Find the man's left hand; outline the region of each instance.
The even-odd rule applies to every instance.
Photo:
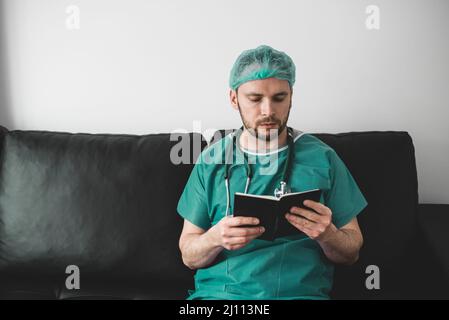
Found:
[[[324,240],[338,229],[335,226],[332,222],[332,210],[321,203],[310,200],[306,200],[302,203],[311,210],[298,207],[291,207],[290,212],[285,215],[286,218],[294,227],[303,232],[312,239],[320,241],[326,241]]]

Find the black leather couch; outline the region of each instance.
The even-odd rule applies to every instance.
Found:
[[[176,212],[176,206],[193,164],[171,164],[169,151],[178,141],[170,141],[170,134],[152,134],[146,135],[66,133],[62,132],[9,130],[0,126],[0,298],[8,299],[185,299],[188,290],[193,288],[193,272],[183,265],[178,247],[178,240],[182,227],[182,220]],[[417,174],[412,140],[407,132],[355,132],[336,134],[314,134],[334,148],[349,168],[370,205],[358,217],[366,242],[355,266],[337,266],[332,297],[338,299],[384,299],[449,298],[449,240],[447,231],[449,212],[449,205],[418,204]],[[67,265],[77,265],[81,273],[80,290],[68,290],[65,285]],[[380,290],[369,290],[365,287],[366,267],[374,264],[380,268]],[[205,144],[198,133],[183,134],[191,140],[191,151],[187,158],[193,163]]]

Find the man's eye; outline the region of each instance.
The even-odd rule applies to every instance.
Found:
[[[258,102],[262,99],[249,99],[253,102]]]
[[[274,101],[277,102],[281,102],[285,99],[283,98],[274,98]]]

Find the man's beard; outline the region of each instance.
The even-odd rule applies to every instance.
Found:
[[[290,103],[289,109],[287,115],[284,120],[271,117],[266,117],[256,121],[255,127],[251,127],[250,123],[243,117],[239,104],[238,103],[238,107],[241,119],[246,130],[254,137],[259,140],[262,140],[266,142],[270,142],[270,141],[278,138],[282,132],[286,129],[290,111],[291,107]],[[261,132],[258,127],[261,123],[275,123],[277,126],[277,128],[267,128],[268,134],[265,134],[265,132]]]

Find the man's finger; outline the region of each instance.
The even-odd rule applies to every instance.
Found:
[[[318,222],[320,222],[322,217],[322,216],[314,211],[309,210],[297,207],[292,207],[290,210],[290,212],[296,215],[299,215],[311,221]]]
[[[307,235],[308,237],[313,238],[314,235],[317,231],[313,229],[305,227],[297,222],[292,220],[288,220],[289,223],[291,224],[300,231]]]
[[[229,232],[228,231],[228,236],[233,237],[249,236],[258,235],[262,234],[265,230],[262,226],[258,227],[250,227],[246,228],[242,227],[235,227],[231,228]]]
[[[317,231],[322,231],[325,229],[322,225],[315,222],[295,215],[290,214],[286,214],[286,217],[289,222],[293,223],[297,226],[298,226],[302,228],[306,228]]]
[[[306,231],[311,230],[303,225],[305,224],[298,223],[300,222],[296,221],[298,220],[292,219],[286,215],[286,218],[288,222],[294,226],[294,227],[303,232],[306,233]]]
[[[260,220],[254,217],[232,217],[228,222],[229,224],[227,225],[232,226],[251,225],[258,225]]]
[[[318,213],[324,215],[332,215],[332,213],[330,209],[323,204],[319,202],[317,202],[310,200],[306,200],[302,203],[307,207],[308,207],[312,209]]]
[[[240,237],[234,237],[230,238],[230,242],[233,243],[248,243],[252,241],[254,239],[260,236],[262,234],[260,233],[258,234],[252,235]]]

